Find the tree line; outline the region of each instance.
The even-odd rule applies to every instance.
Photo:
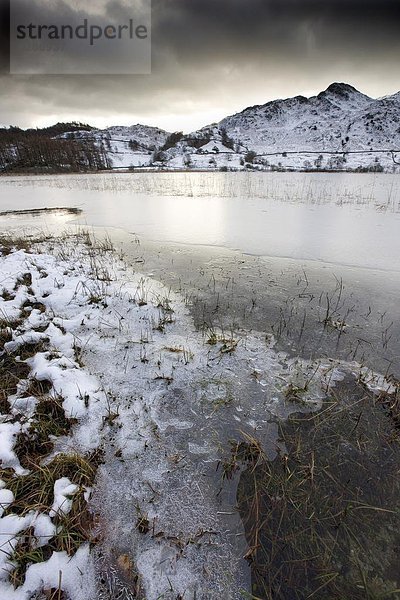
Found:
[[[90,134],[92,128],[88,125],[80,123],[59,123],[48,128],[23,130],[17,127],[12,127],[0,129],[0,171],[5,172],[81,172],[102,170],[109,167],[106,150],[103,144],[96,141]]]

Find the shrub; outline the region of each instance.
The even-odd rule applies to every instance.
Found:
[[[245,162],[249,163],[253,163],[257,155],[256,152],[252,151],[248,151],[245,156]]]

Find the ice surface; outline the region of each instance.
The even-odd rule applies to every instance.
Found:
[[[52,206],[56,189],[58,204],[83,207],[84,213],[75,221],[100,227],[119,228],[138,235],[141,239],[182,244],[214,246],[240,250],[249,254],[315,261],[364,268],[400,271],[400,238],[399,234],[400,186],[398,176],[378,174],[220,173],[141,174],[109,174],[92,176],[80,175],[74,176],[1,178],[0,189],[6,207]],[[56,226],[55,222],[48,218],[37,222]]]

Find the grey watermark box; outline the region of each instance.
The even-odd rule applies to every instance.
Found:
[[[10,23],[10,73],[31,75],[84,74],[151,74],[151,0],[119,0],[113,3],[106,0],[19,0],[11,0]]]

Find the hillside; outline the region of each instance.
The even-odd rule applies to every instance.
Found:
[[[258,169],[331,170],[382,170],[392,172],[400,167],[400,152],[390,152],[394,150],[400,151],[400,93],[379,99],[373,99],[345,83],[333,83],[326,90],[311,98],[301,96],[250,107],[217,123],[183,136],[178,136],[175,144],[168,144],[168,133],[147,128],[146,143],[142,144],[141,131],[134,128],[124,128],[125,142],[111,143],[110,162],[113,166],[152,166],[160,168],[233,169],[254,168]],[[140,146],[136,151],[128,142],[129,137]],[[113,138],[117,128],[111,128]],[[160,152],[150,152],[156,147]]]
[[[31,137],[73,141],[87,150],[97,148],[99,154],[92,160],[80,157],[65,165],[65,170],[90,170],[93,164],[101,168],[124,169],[131,168],[229,170],[248,169],[271,170],[320,170],[400,172],[400,93],[374,100],[346,83],[334,83],[317,95],[309,98],[300,96],[272,101],[262,105],[253,106],[189,134],[169,133],[161,129],[144,125],[115,126],[102,130],[79,124],[59,124],[52,128],[24,132]],[[14,137],[21,138],[22,130],[11,128],[0,131],[0,166],[1,170],[23,170],[23,161],[13,162],[12,157],[17,154]],[[30,159],[29,168],[35,167]],[[72,154],[78,155],[75,147]]]

